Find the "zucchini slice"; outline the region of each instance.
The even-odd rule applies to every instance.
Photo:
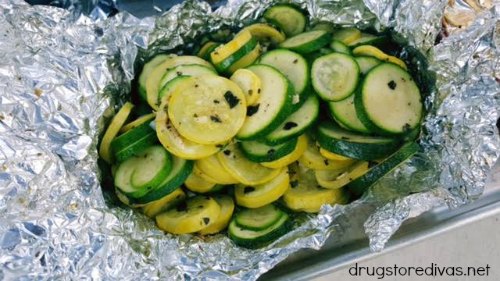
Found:
[[[300,135],[313,125],[317,119],[319,114],[319,100],[315,94],[311,94],[298,110],[293,113],[285,120],[273,131],[267,135],[264,139],[266,143],[271,144],[277,144],[285,142],[290,139],[296,137]]]
[[[363,176],[359,177],[350,183],[347,188],[352,193],[356,196],[361,196],[365,191],[379,180],[385,175],[393,170],[405,161],[413,156],[421,148],[418,144],[414,142],[410,142],[403,145],[400,149],[384,160],[377,165],[368,170]]]
[[[227,71],[227,74],[231,74],[240,69],[242,69],[254,63],[262,53],[263,51],[262,46],[258,43],[257,43],[252,51],[248,53],[242,57],[229,67]]]
[[[303,135],[298,137],[296,145],[293,151],[290,153],[278,159],[271,162],[261,162],[260,164],[266,167],[276,169],[284,167],[296,161],[302,156],[305,151],[307,147],[307,138]]]
[[[184,83],[172,94],[168,103],[168,115],[175,127],[182,136],[189,140],[200,144],[213,145],[225,143],[235,136],[243,125],[247,111],[246,106],[245,96],[242,91],[235,83],[228,79],[220,76],[204,75],[205,76],[192,77]]]
[[[177,188],[171,193],[155,201],[149,203],[141,207],[141,211],[148,217],[153,218],[158,214],[167,210],[173,207],[184,200],[186,196],[185,192],[181,188]]]
[[[327,45],[331,39],[331,35],[327,31],[321,30],[314,30],[312,31],[304,32],[289,38],[280,44],[281,48],[289,49],[293,51],[297,52],[301,54],[306,54],[311,53],[320,49]]]
[[[327,204],[344,203],[345,198],[342,189],[326,189],[319,187],[312,170],[308,170],[298,166],[299,165],[291,165],[290,168],[291,174],[290,183],[291,187],[283,196],[283,201],[286,207],[294,211],[302,212],[315,213],[319,212],[322,205]]]
[[[319,151],[322,156],[330,160],[341,161],[352,161],[352,159],[348,157],[343,156],[335,153],[333,153],[325,149],[320,147]]]
[[[371,133],[371,132],[358,117],[354,101],[355,96],[354,94],[343,100],[335,102],[329,102],[328,105],[331,114],[334,119],[343,127],[353,131],[364,133]]]
[[[116,115],[112,119],[107,129],[102,138],[99,149],[99,154],[103,160],[108,163],[108,164],[112,162],[111,143],[117,135],[124,124],[127,120],[134,106],[131,102],[126,102],[120,109]]]
[[[221,45],[211,52],[211,60],[217,70],[222,73],[226,73],[230,66],[232,65],[249,53],[252,52],[258,43],[256,39],[253,37],[249,31],[244,31],[236,35],[232,40],[225,44]]]
[[[347,55],[339,53],[333,53],[318,58],[313,63],[311,72],[312,84],[319,96],[326,101],[339,101],[345,99],[354,92],[357,86],[359,78],[359,66],[353,58]]]
[[[193,160],[203,158],[217,153],[221,149],[216,145],[205,145],[196,143],[188,140],[179,134],[175,127],[171,123],[166,110],[167,104],[167,100],[164,99],[160,107],[161,109],[157,114],[155,121],[155,124],[157,136],[161,144],[171,153],[181,158]]]
[[[369,163],[365,161],[360,161],[350,166],[345,169],[333,171],[325,170],[315,170],[315,176],[318,183],[321,187],[329,189],[336,189],[341,188],[345,186],[354,180],[365,174],[369,168]]]
[[[331,160],[324,157],[319,153],[319,146],[309,137],[307,137],[307,147],[303,154],[298,161],[304,166],[310,169],[317,170],[336,170],[345,168],[351,165],[356,160],[339,161]]]
[[[185,65],[180,65],[173,68],[165,72],[165,73],[160,81],[159,88],[162,89],[167,83],[176,78],[182,76],[195,76],[212,75],[216,76],[217,72],[213,70],[214,69],[203,65],[195,64],[187,64]]]
[[[273,24],[277,25],[287,36],[293,36],[303,32],[307,23],[307,18],[301,11],[294,7],[290,5],[276,5],[264,11],[263,17],[268,21]]]
[[[286,39],[285,34],[279,31],[275,28],[268,24],[264,23],[255,23],[244,28],[239,32],[249,31],[253,37],[257,39],[260,42],[258,43],[267,44],[269,40],[273,45],[278,45]]]
[[[239,181],[226,171],[215,154],[208,157],[197,160],[195,164],[198,169],[205,174],[208,178],[212,179],[215,183],[222,184],[226,185],[239,183]]]
[[[205,228],[197,232],[202,235],[206,235],[219,233],[227,227],[230,221],[234,211],[235,205],[233,200],[230,196],[226,196],[222,195],[223,196],[215,196],[213,197],[220,206],[221,210],[219,215],[215,221]]]
[[[382,36],[378,36],[366,33],[361,33],[361,36],[355,40],[349,43],[346,44],[351,48],[355,48],[362,45],[377,45],[388,40],[386,37]]]
[[[125,195],[134,198],[139,198],[145,195],[152,190],[158,187],[167,177],[172,169],[170,156],[166,150],[161,146],[152,146],[145,149],[136,155],[131,157],[120,164],[117,168],[114,181],[115,186]]]
[[[254,105],[257,100],[260,94],[262,85],[260,78],[251,71],[247,69],[239,69],[234,72],[230,78],[230,80],[237,84],[242,90],[245,95],[246,101],[247,106]]]
[[[366,75],[372,68],[380,64],[382,62],[381,61],[373,57],[365,56],[357,56],[359,57],[355,57],[356,63],[357,61],[359,68],[360,66],[360,71],[362,75]]]
[[[221,211],[221,208],[215,199],[207,196],[197,196],[188,199],[184,202],[177,205],[176,208],[169,210],[156,216],[156,222],[159,228],[169,233],[176,234],[185,234],[198,232],[207,227],[218,219]]]
[[[176,77],[171,80],[164,85],[160,90],[158,96],[160,104],[164,101],[165,105],[166,105],[170,99],[171,95],[188,80],[190,76],[185,75],[181,75],[181,76]]]
[[[287,155],[291,153],[295,149],[297,142],[296,138],[288,141],[284,143],[272,146],[256,141],[246,141],[239,143],[242,151],[245,156],[250,160],[256,162],[269,162],[274,161]]]
[[[153,70],[159,65],[173,55],[159,54],[150,60],[144,65],[138,80],[139,92],[140,97],[145,101],[147,101],[147,97],[146,84],[147,79]]]
[[[384,137],[363,135],[348,131],[336,126],[331,122],[324,122],[318,126],[318,142],[321,147],[331,152],[355,159],[364,160],[375,160],[383,158],[389,155],[398,149],[400,145],[399,139],[395,138]]]
[[[292,102],[294,108],[298,108],[306,100],[308,92],[306,90],[309,85],[309,67],[307,62],[300,54],[284,49],[277,49],[263,54],[259,60],[259,63],[271,66],[279,70],[291,83],[294,89],[294,94]]]
[[[146,85],[147,103],[155,110],[157,110],[159,105],[159,101],[158,99],[160,87],[160,82],[166,72],[171,69],[175,67],[180,65],[191,64],[197,64],[206,66],[210,68],[214,67],[208,62],[198,57],[194,56],[179,56],[171,55],[164,61],[160,64],[155,67],[148,76],[146,80]]]
[[[262,184],[256,185],[237,185],[235,188],[235,198],[238,205],[249,208],[258,208],[273,202],[277,200],[288,190],[289,186],[289,177],[287,168],[282,168],[277,176],[273,179],[268,182]]]
[[[249,107],[247,111],[247,116],[242,127],[236,137],[242,140],[251,140],[261,138],[274,130],[285,120],[290,112],[290,106],[292,101],[293,87],[286,77],[274,68],[266,65],[251,65],[248,69],[258,76],[262,83],[262,90],[255,104]]]
[[[111,149],[113,156],[114,160],[118,162],[122,162],[131,157],[139,153],[148,147],[152,146],[158,142],[155,131],[149,126],[149,122],[146,122],[141,125],[135,128],[130,130],[115,138],[111,143]]]
[[[235,215],[234,219],[237,225],[245,229],[256,231],[263,230],[270,227],[280,220],[285,213],[273,204],[269,204],[258,208],[250,209],[244,209],[240,211]]]
[[[346,45],[348,45],[355,41],[359,39],[362,35],[361,31],[356,28],[352,27],[346,27],[333,32],[333,36],[332,37],[333,41],[338,41]]]
[[[333,51],[337,53],[341,53],[349,55],[351,54],[351,51],[349,47],[340,41],[336,40],[332,40],[331,44],[330,42],[330,47]]]
[[[262,184],[271,180],[280,174],[280,169],[273,169],[267,168],[257,163],[251,161],[246,158],[236,144],[230,144],[222,151],[217,154],[218,159],[227,172],[229,173],[240,182],[247,185],[255,185]]]
[[[228,227],[228,232],[229,236],[234,243],[239,246],[251,249],[254,249],[262,247],[276,240],[291,230],[291,222],[288,214],[284,213],[277,222],[270,226],[264,229],[260,230],[252,230],[240,227],[233,218]]]
[[[122,134],[135,128],[147,122],[149,122],[155,118],[156,114],[155,113],[151,113],[139,117],[133,121],[130,122],[126,124],[120,129],[119,133]]]
[[[200,49],[197,54],[197,56],[205,60],[209,60],[210,58],[210,53],[214,51],[217,47],[221,45],[221,43],[212,41],[207,41],[207,42],[203,44],[203,45]]]
[[[380,134],[401,134],[410,132],[419,125],[423,114],[423,107],[422,100],[419,89],[411,76],[403,69],[396,65],[389,63],[383,63],[374,68],[369,72],[364,80],[360,91],[355,96],[355,105],[357,115],[366,127]]]

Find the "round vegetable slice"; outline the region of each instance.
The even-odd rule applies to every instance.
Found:
[[[154,114],[156,113],[151,113],[149,114],[148,114],[141,116],[133,121],[126,124],[120,129],[119,133],[122,134],[137,127],[154,119],[156,115]]]
[[[406,70],[407,70],[407,66],[406,65],[403,61],[396,57],[385,54],[384,52],[377,48],[373,46],[369,45],[362,45],[353,49],[353,54],[357,56],[369,56],[377,58],[377,59],[395,64]]]
[[[271,41],[272,43],[276,45],[284,41],[286,38],[284,34],[273,27],[267,24],[263,23],[255,23],[244,28],[239,32],[249,31],[253,37],[254,37],[261,43],[267,43],[267,41]]]
[[[263,184],[257,185],[237,185],[235,189],[235,196],[237,204],[249,208],[258,208],[273,202],[280,198],[289,188],[289,177],[287,168],[282,168],[278,176],[270,181]]]
[[[257,163],[251,161],[246,158],[238,147],[234,144],[230,144],[222,151],[217,154],[218,159],[227,172],[229,173],[240,182],[247,185],[255,185],[262,184],[271,180],[280,174],[280,169],[273,169],[267,168]]]
[[[213,68],[202,65],[196,64],[187,64],[185,65],[180,65],[173,68],[165,72],[160,82],[159,87],[161,89],[169,82],[178,77],[183,76],[195,76],[212,75],[216,76],[217,72]]]
[[[205,145],[196,143],[188,140],[180,135],[170,121],[166,110],[168,101],[164,99],[157,114],[155,123],[157,136],[162,145],[171,153],[181,158],[188,159],[198,159],[210,156],[218,152],[221,149],[215,145]]]
[[[230,80],[237,84],[242,90],[245,95],[246,101],[247,106],[252,105],[257,101],[261,91],[262,84],[260,78],[251,71],[247,69],[239,69],[233,73],[233,74],[230,78]]]
[[[169,210],[156,216],[156,222],[159,228],[169,233],[176,234],[185,234],[198,232],[207,227],[218,219],[221,211],[221,207],[213,198],[205,196],[197,196],[187,200],[184,202],[177,205],[176,208]]]
[[[344,161],[337,161],[328,159],[322,156],[319,152],[319,148],[316,144],[311,138],[307,137],[307,148],[299,159],[299,162],[306,167],[311,169],[318,170],[336,170],[341,169],[347,167],[352,164],[356,160]]]
[[[298,160],[302,155],[305,151],[307,147],[307,138],[303,135],[297,139],[297,141],[296,145],[294,149],[291,153],[271,162],[261,162],[260,164],[266,167],[276,169],[284,167]]]
[[[141,98],[145,101],[147,101],[146,84],[147,79],[152,71],[159,65],[169,58],[171,57],[171,55],[161,54],[159,54],[146,63],[143,68],[140,75],[139,76],[138,82],[139,88],[139,94]]]
[[[345,186],[349,183],[363,175],[367,172],[369,167],[369,163],[365,161],[360,161],[344,169],[331,171],[327,170],[316,170],[315,175],[316,179],[321,187],[331,189],[337,189]]]
[[[319,151],[322,156],[330,160],[341,161],[352,161],[352,158],[351,158],[331,152],[325,149],[320,147]]]
[[[276,5],[264,11],[264,18],[270,22],[278,26],[288,36],[293,36],[303,32],[307,23],[307,19],[305,15],[301,11],[294,7],[289,5]]]
[[[141,207],[142,212],[147,216],[153,219],[156,215],[173,207],[184,200],[186,196],[185,192],[180,188],[176,188],[172,193],[168,194],[160,199],[149,203]]]
[[[329,102],[328,107],[333,118],[340,124],[347,129],[363,133],[371,133],[371,132],[358,117],[356,110],[355,103],[355,96],[354,94],[340,101],[334,102]]]
[[[201,177],[197,171],[196,173],[193,169],[193,171],[188,177],[184,183],[184,184],[188,190],[198,193],[204,193],[209,192],[218,184],[207,179],[202,177]]]
[[[150,127],[148,123],[144,123],[139,126],[126,132],[119,136],[114,139],[111,143],[111,149],[114,160],[118,162],[122,162],[131,157],[139,153],[143,150],[157,143],[156,132]]]
[[[173,124],[182,136],[194,142],[202,144],[220,144],[226,142],[236,135],[244,123],[246,114],[246,105],[245,96],[240,88],[233,82],[223,77],[211,76],[204,76],[192,77],[184,82],[172,95],[168,104],[168,114]]]
[[[353,58],[345,54],[337,53],[333,53],[318,58],[313,63],[311,71],[312,85],[321,98],[328,101],[339,101],[344,99],[351,95],[355,91],[359,78],[359,66]]]
[[[348,28],[343,28],[339,30],[333,32],[333,36],[332,37],[334,41],[339,41],[347,45],[360,38],[362,33],[361,32],[361,31],[356,28],[352,27],[346,27]]]
[[[229,196],[221,195],[223,196],[214,196],[214,198],[220,206],[221,210],[219,215],[216,220],[207,227],[199,231],[199,234],[206,235],[218,233],[225,229],[228,225],[230,221],[234,211],[235,205],[233,199]]]
[[[263,51],[263,49],[259,43],[257,43],[254,48],[253,50],[246,54],[230,66],[227,71],[227,74],[231,74],[238,70],[246,67],[252,64],[256,61]]]
[[[287,155],[293,152],[297,143],[297,139],[292,139],[284,143],[272,146],[267,145],[263,143],[255,141],[247,141],[239,143],[241,149],[244,155],[250,160],[256,162],[267,162],[274,161]]]
[[[311,53],[320,49],[328,44],[331,40],[331,36],[329,32],[322,30],[314,30],[312,31],[304,32],[289,38],[280,44],[281,48],[289,49],[297,52],[301,54],[306,54]]]
[[[236,214],[234,219],[237,225],[245,229],[252,230],[256,231],[265,229],[273,225],[280,220],[285,213],[273,204],[269,204],[258,208],[250,209],[244,209],[240,211]]]
[[[420,124],[423,112],[423,106],[420,91],[410,75],[403,69],[396,65],[388,63],[384,63],[377,66],[370,71],[365,78],[361,87],[361,91],[355,95],[355,102],[356,112],[363,124],[372,130],[381,134],[401,134],[410,132]]]
[[[196,167],[211,180],[212,180],[216,183],[226,185],[238,183],[240,182],[230,174],[226,170],[219,161],[218,157],[215,154],[208,157],[203,158],[196,161]]]
[[[182,86],[184,82],[186,82],[187,79],[188,81],[190,76],[183,75],[185,76],[181,75],[171,80],[164,85],[161,89],[158,96],[160,104],[161,103],[168,104],[168,103],[173,92],[175,92],[178,88],[178,87]]]
[[[131,102],[126,102],[120,109],[116,115],[112,119],[101,141],[99,151],[99,155],[108,163],[112,163],[112,157],[110,149],[111,143],[118,133],[123,125],[126,121],[130,114],[134,106]]]

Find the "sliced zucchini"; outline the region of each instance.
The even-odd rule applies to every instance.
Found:
[[[120,129],[119,133],[122,134],[143,124],[149,122],[155,118],[155,113],[150,113],[139,117],[133,121],[130,122],[126,124]]]
[[[221,149],[216,145],[205,145],[196,143],[188,140],[180,135],[169,119],[165,107],[167,107],[165,99],[161,105],[155,120],[155,124],[157,136],[161,144],[171,153],[181,158],[193,160],[204,158],[216,153]]]
[[[332,38],[334,41],[338,41],[346,45],[350,44],[356,40],[358,40],[362,35],[361,31],[356,28],[352,27],[346,27],[348,28],[343,28],[339,30],[333,32],[333,34]]]
[[[160,55],[157,55],[149,61],[144,65],[138,80],[139,92],[140,97],[145,101],[147,101],[146,81],[147,79],[151,73],[155,68],[166,60],[175,55],[158,54]]]
[[[361,45],[376,45],[383,42],[388,40],[383,36],[378,36],[366,33],[361,33],[361,36],[357,39],[349,43],[346,44],[351,48],[355,48]]]
[[[156,222],[159,228],[169,233],[176,234],[185,234],[198,232],[207,227],[218,219],[221,211],[221,208],[217,201],[210,197],[204,196],[195,196],[197,197],[190,198],[183,203],[176,206],[176,208],[169,210],[156,216]]]
[[[258,76],[262,83],[262,90],[255,104],[249,107],[247,111],[247,117],[242,127],[236,137],[243,140],[249,140],[261,138],[276,129],[287,117],[290,111],[290,107],[292,100],[293,88],[284,75],[274,68],[266,65],[253,65],[247,68]]]
[[[359,57],[355,57],[356,63],[357,61],[359,68],[360,66],[360,71],[362,75],[366,75],[372,68],[380,64],[382,62],[381,61],[373,57],[365,56],[357,56]]]
[[[300,135],[305,131],[312,126],[317,119],[319,114],[319,100],[315,94],[310,94],[305,103],[303,103],[299,109],[287,117],[275,130],[270,133],[264,138],[266,143],[271,144],[277,144],[285,142],[291,138],[296,137]]]
[[[405,161],[413,156],[421,148],[418,144],[414,142],[410,142],[405,144],[397,151],[377,165],[373,167],[366,173],[362,176],[357,178],[348,185],[348,190],[356,196],[361,196],[365,191],[379,180],[385,175],[393,170]]]
[[[337,161],[328,159],[322,156],[319,152],[319,146],[309,137],[307,137],[307,148],[299,159],[298,161],[304,166],[310,169],[319,170],[336,170],[345,168],[351,165],[356,160],[344,161]]]
[[[251,249],[255,249],[266,245],[274,241],[285,234],[291,230],[291,222],[288,214],[284,213],[281,217],[276,223],[265,229],[256,231],[243,228],[237,225],[235,219],[232,220],[229,225],[228,230],[229,237],[231,238],[236,245],[247,248]]]
[[[176,77],[165,84],[160,90],[158,98],[160,103],[165,102],[167,105],[173,92],[177,91],[178,87],[182,87],[183,83],[190,79],[188,78],[191,76],[183,75],[185,76],[180,76]]]
[[[248,53],[242,57],[228,68],[227,74],[231,74],[240,69],[242,69],[254,63],[262,53],[263,51],[262,46],[258,43],[257,43],[252,51]]]
[[[368,171],[369,163],[365,161],[359,161],[350,166],[345,169],[331,171],[329,170],[315,170],[315,176],[318,183],[321,187],[329,189],[336,189],[341,188],[345,186],[349,183],[363,175]]]
[[[99,149],[99,154],[103,160],[105,160],[108,164],[112,162],[111,143],[127,120],[134,106],[131,102],[126,102],[120,109],[116,115],[114,116],[106,130],[101,141]]]
[[[327,31],[331,33],[333,33],[335,30],[334,24],[333,24],[329,22],[320,22],[316,24],[310,29],[313,30],[323,30]]]
[[[235,214],[234,220],[239,227],[250,230],[257,231],[266,229],[270,227],[279,221],[284,214],[285,213],[273,204],[268,204],[261,207],[252,209],[244,209]]]
[[[177,188],[171,193],[155,201],[149,203],[141,207],[141,211],[148,217],[153,218],[158,214],[167,210],[175,206],[184,200],[186,196],[185,192],[181,188]]]
[[[218,159],[227,172],[229,173],[240,182],[247,185],[255,185],[262,184],[271,180],[280,174],[280,169],[273,169],[267,168],[257,163],[251,161],[246,158],[236,144],[230,144],[222,151],[217,154]]]
[[[262,55],[259,60],[259,63],[271,66],[279,70],[291,83],[294,89],[294,94],[292,102],[294,108],[298,108],[306,100],[308,92],[306,89],[309,84],[309,67],[307,62],[300,54],[284,49],[278,49],[276,50],[270,51]]]
[[[188,64],[184,65],[180,65],[173,68],[165,72],[165,73],[160,81],[159,88],[161,89],[169,82],[178,77],[183,76],[190,76],[217,75],[217,72],[213,70],[213,68],[202,65],[196,64]]]
[[[353,49],[352,53],[356,56],[369,56],[374,57],[382,61],[391,63],[395,64],[399,66],[405,70],[407,70],[407,66],[406,65],[403,61],[396,57],[385,54],[384,52],[377,48],[373,46],[369,45],[362,45]]]
[[[111,143],[111,149],[114,160],[118,162],[122,162],[131,157],[138,154],[146,148],[152,146],[158,142],[155,131],[150,127],[148,121],[139,126],[126,132],[119,136],[114,139]]]
[[[206,66],[210,68],[214,67],[208,62],[198,57],[194,56],[169,56],[167,59],[153,69],[146,79],[146,84],[147,102],[154,110],[158,110],[159,103],[158,99],[160,87],[160,82],[166,72],[171,69],[177,66],[187,64],[197,64]]]
[[[212,191],[213,189],[217,184],[218,183],[208,180],[200,175],[200,174],[194,171],[194,167],[193,172],[189,175],[184,183],[185,187],[189,190],[196,193],[206,193]]]
[[[302,212],[315,213],[319,212],[322,205],[327,204],[344,203],[344,197],[342,189],[326,189],[319,187],[312,170],[303,169],[298,167],[298,165],[291,165],[290,183],[291,187],[283,196],[283,201],[286,207],[294,211]]]
[[[170,155],[168,153],[162,146],[151,146],[136,155],[131,157],[119,165],[117,168],[114,180],[115,187],[119,189],[124,194],[129,197],[135,198],[139,198],[156,188],[167,178],[172,168]]]
[[[329,43],[331,39],[331,35],[327,31],[321,30],[314,30],[312,31],[304,32],[289,38],[280,44],[281,48],[289,49],[293,51],[297,52],[301,54],[306,54],[311,53],[320,49],[325,46]]]
[[[221,43],[212,41],[207,41],[207,42],[203,44],[203,45],[200,49],[197,54],[197,56],[205,60],[209,60],[210,58],[210,53],[216,49],[217,47],[221,45]]]
[[[363,133],[371,133],[371,131],[362,123],[358,117],[356,112],[356,108],[354,102],[355,95],[353,94],[345,99],[335,102],[329,102],[328,105],[331,114],[334,119],[340,124],[344,127],[350,130]]]
[[[348,46],[343,43],[343,42],[336,40],[332,40],[331,44],[330,42],[330,47],[333,51],[337,53],[341,53],[349,55],[351,54],[351,51]]]
[[[271,23],[277,25],[288,37],[296,35],[304,31],[307,23],[307,18],[301,11],[294,7],[289,5],[275,5],[264,12],[263,17]]]
[[[225,44],[221,45],[211,52],[211,60],[215,67],[219,72],[224,73],[229,69],[229,67],[235,63],[254,49],[258,43],[256,39],[253,37],[249,31],[245,31],[236,35],[232,40]]]
[[[208,157],[200,159],[196,161],[196,167],[216,183],[226,185],[239,183],[239,181],[230,174],[225,169],[220,162],[216,154],[215,154]]]
[[[193,162],[191,161],[172,156],[172,167],[170,172],[163,182],[154,189],[147,193],[146,195],[139,198],[129,198],[132,203],[140,204],[144,204],[152,202],[162,198],[167,195],[173,192],[183,184],[191,172],[193,168]]]
[[[423,114],[423,107],[422,100],[419,89],[410,75],[403,69],[396,65],[389,63],[383,63],[374,68],[369,72],[364,80],[360,91],[355,96],[355,105],[357,115],[364,125],[373,131],[382,134],[401,134],[410,132],[419,125]]]
[[[297,143],[297,139],[295,138],[283,143],[272,146],[256,141],[245,141],[239,143],[241,150],[247,159],[256,162],[269,162],[274,161],[287,155],[291,153],[295,148]]]
[[[245,96],[241,89],[233,82],[226,78],[218,76],[204,75],[205,76],[192,77],[181,85],[170,97],[168,109],[168,115],[174,126],[182,136],[189,140],[200,144],[213,145],[225,143],[234,137],[243,125],[247,111],[246,106]]]
[[[275,28],[268,24],[264,23],[255,23],[244,28],[239,32],[249,31],[253,37],[257,39],[261,44],[266,44],[270,41],[274,45],[278,45],[286,39],[285,34],[279,31]]]
[[[277,200],[288,190],[289,186],[289,177],[287,168],[282,168],[277,176],[271,180],[265,183],[257,185],[244,185],[240,184],[235,187],[235,195],[236,203],[241,206],[249,208],[258,208],[273,202]]]
[[[239,69],[234,72],[230,78],[230,80],[237,84],[242,90],[246,98],[246,102],[247,106],[254,105],[257,100],[260,94],[262,85],[260,78],[251,71],[247,69]]]
[[[313,63],[311,73],[312,81],[312,85],[321,98],[327,101],[339,101],[345,99],[355,91],[359,78],[359,66],[353,58],[347,55],[339,53],[334,53],[317,58]]]
[[[235,205],[233,199],[229,196],[220,195],[218,196],[214,196],[214,198],[220,206],[221,210],[219,215],[216,220],[207,227],[197,232],[202,235],[206,235],[219,233],[227,227],[230,221],[234,211]]]
[[[278,169],[287,166],[292,163],[296,161],[302,156],[305,151],[307,147],[307,138],[303,135],[298,137],[296,145],[293,151],[290,153],[278,159],[271,162],[261,162],[260,164],[264,166],[269,168]]]
[[[331,122],[324,122],[318,126],[318,141],[321,147],[331,152],[355,159],[364,160],[377,160],[385,157],[397,150],[400,145],[400,141],[396,138],[362,135],[342,129]]]

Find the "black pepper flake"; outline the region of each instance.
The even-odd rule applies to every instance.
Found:
[[[255,191],[255,188],[250,186],[246,186],[244,189],[244,194],[245,194]]]
[[[402,128],[403,130],[403,132],[407,132],[411,130],[411,125],[407,123],[405,123]]]
[[[387,84],[390,89],[393,90],[395,89],[397,85],[395,81],[392,80]]]
[[[324,159],[324,163],[327,167],[329,164],[329,163],[328,159]]]
[[[344,140],[349,140],[349,138],[344,136],[342,136],[341,139]]]
[[[294,122],[289,122],[285,123],[285,124],[283,128],[285,130],[289,130],[293,128],[298,126],[298,124]]]
[[[259,95],[261,92],[261,88],[259,88],[257,92]]]
[[[176,72],[177,76],[181,76],[183,73],[179,71]]]
[[[220,149],[221,148],[223,148],[223,145],[221,144],[216,144],[216,147]]]
[[[292,62],[295,64],[299,63],[298,62],[298,59],[296,59]]]
[[[213,101],[214,104],[219,104],[220,102],[220,101],[216,99],[214,100]]]
[[[293,180],[295,181],[291,181],[290,184],[291,187],[294,188],[298,186],[298,180]]]
[[[227,149],[222,152],[227,156],[231,155],[231,151]]]
[[[267,152],[268,155],[271,155],[275,153],[277,151],[274,149],[269,149]]]
[[[186,202],[182,202],[180,203],[176,206],[176,210],[179,212],[182,212],[187,211],[187,206]]]
[[[231,91],[227,91],[224,95],[224,97],[230,108],[233,108],[238,105],[239,101],[240,101],[239,98],[234,95]]]
[[[195,88],[198,88],[200,86],[197,84],[195,84]]]
[[[203,221],[205,225],[208,225],[210,221],[210,218],[206,217],[202,219],[204,220]]]
[[[199,116],[195,113],[194,115],[193,113],[193,117],[196,118]]]
[[[218,123],[222,123],[222,121],[218,115],[211,115],[210,118],[212,122]]]
[[[255,104],[257,105],[248,106],[247,109],[247,116],[251,116],[258,112],[260,104]]]
[[[251,96],[253,95],[253,90],[251,89],[248,90],[248,95]]]

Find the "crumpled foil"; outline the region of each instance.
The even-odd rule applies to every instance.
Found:
[[[420,52],[426,60],[412,63],[417,70],[424,70],[427,66],[436,83],[426,84],[425,106],[427,111],[421,141],[422,151],[383,179],[359,200],[345,206],[324,206],[319,215],[300,215],[294,230],[267,247],[255,251],[235,247],[225,235],[202,238],[188,235],[172,236],[159,231],[151,220],[138,213],[109,203],[105,186],[101,186],[102,175],[97,163],[97,143],[107,121],[128,97],[137,66],[156,53],[187,45],[199,35],[226,27],[241,26],[254,20],[275,1],[252,1],[234,0],[214,11],[207,2],[188,1],[175,7],[160,17],[139,19],[125,12],[109,17],[104,9],[90,8],[88,17],[81,14],[81,9],[64,10],[52,7],[31,6],[19,0],[0,0],[0,280],[150,280],[167,279],[206,280],[235,279],[254,280],[291,254],[303,248],[320,248],[329,236],[338,240],[362,220],[373,250],[380,250],[404,220],[441,205],[456,207],[471,202],[482,194],[488,172],[500,155],[500,142],[495,124],[500,106],[499,39],[498,30],[499,6],[481,10],[467,28],[444,35],[440,24],[448,1],[375,0],[333,1],[304,0],[294,1],[310,13],[312,21],[328,21],[339,24],[393,31],[393,39],[408,44],[401,56]]]

